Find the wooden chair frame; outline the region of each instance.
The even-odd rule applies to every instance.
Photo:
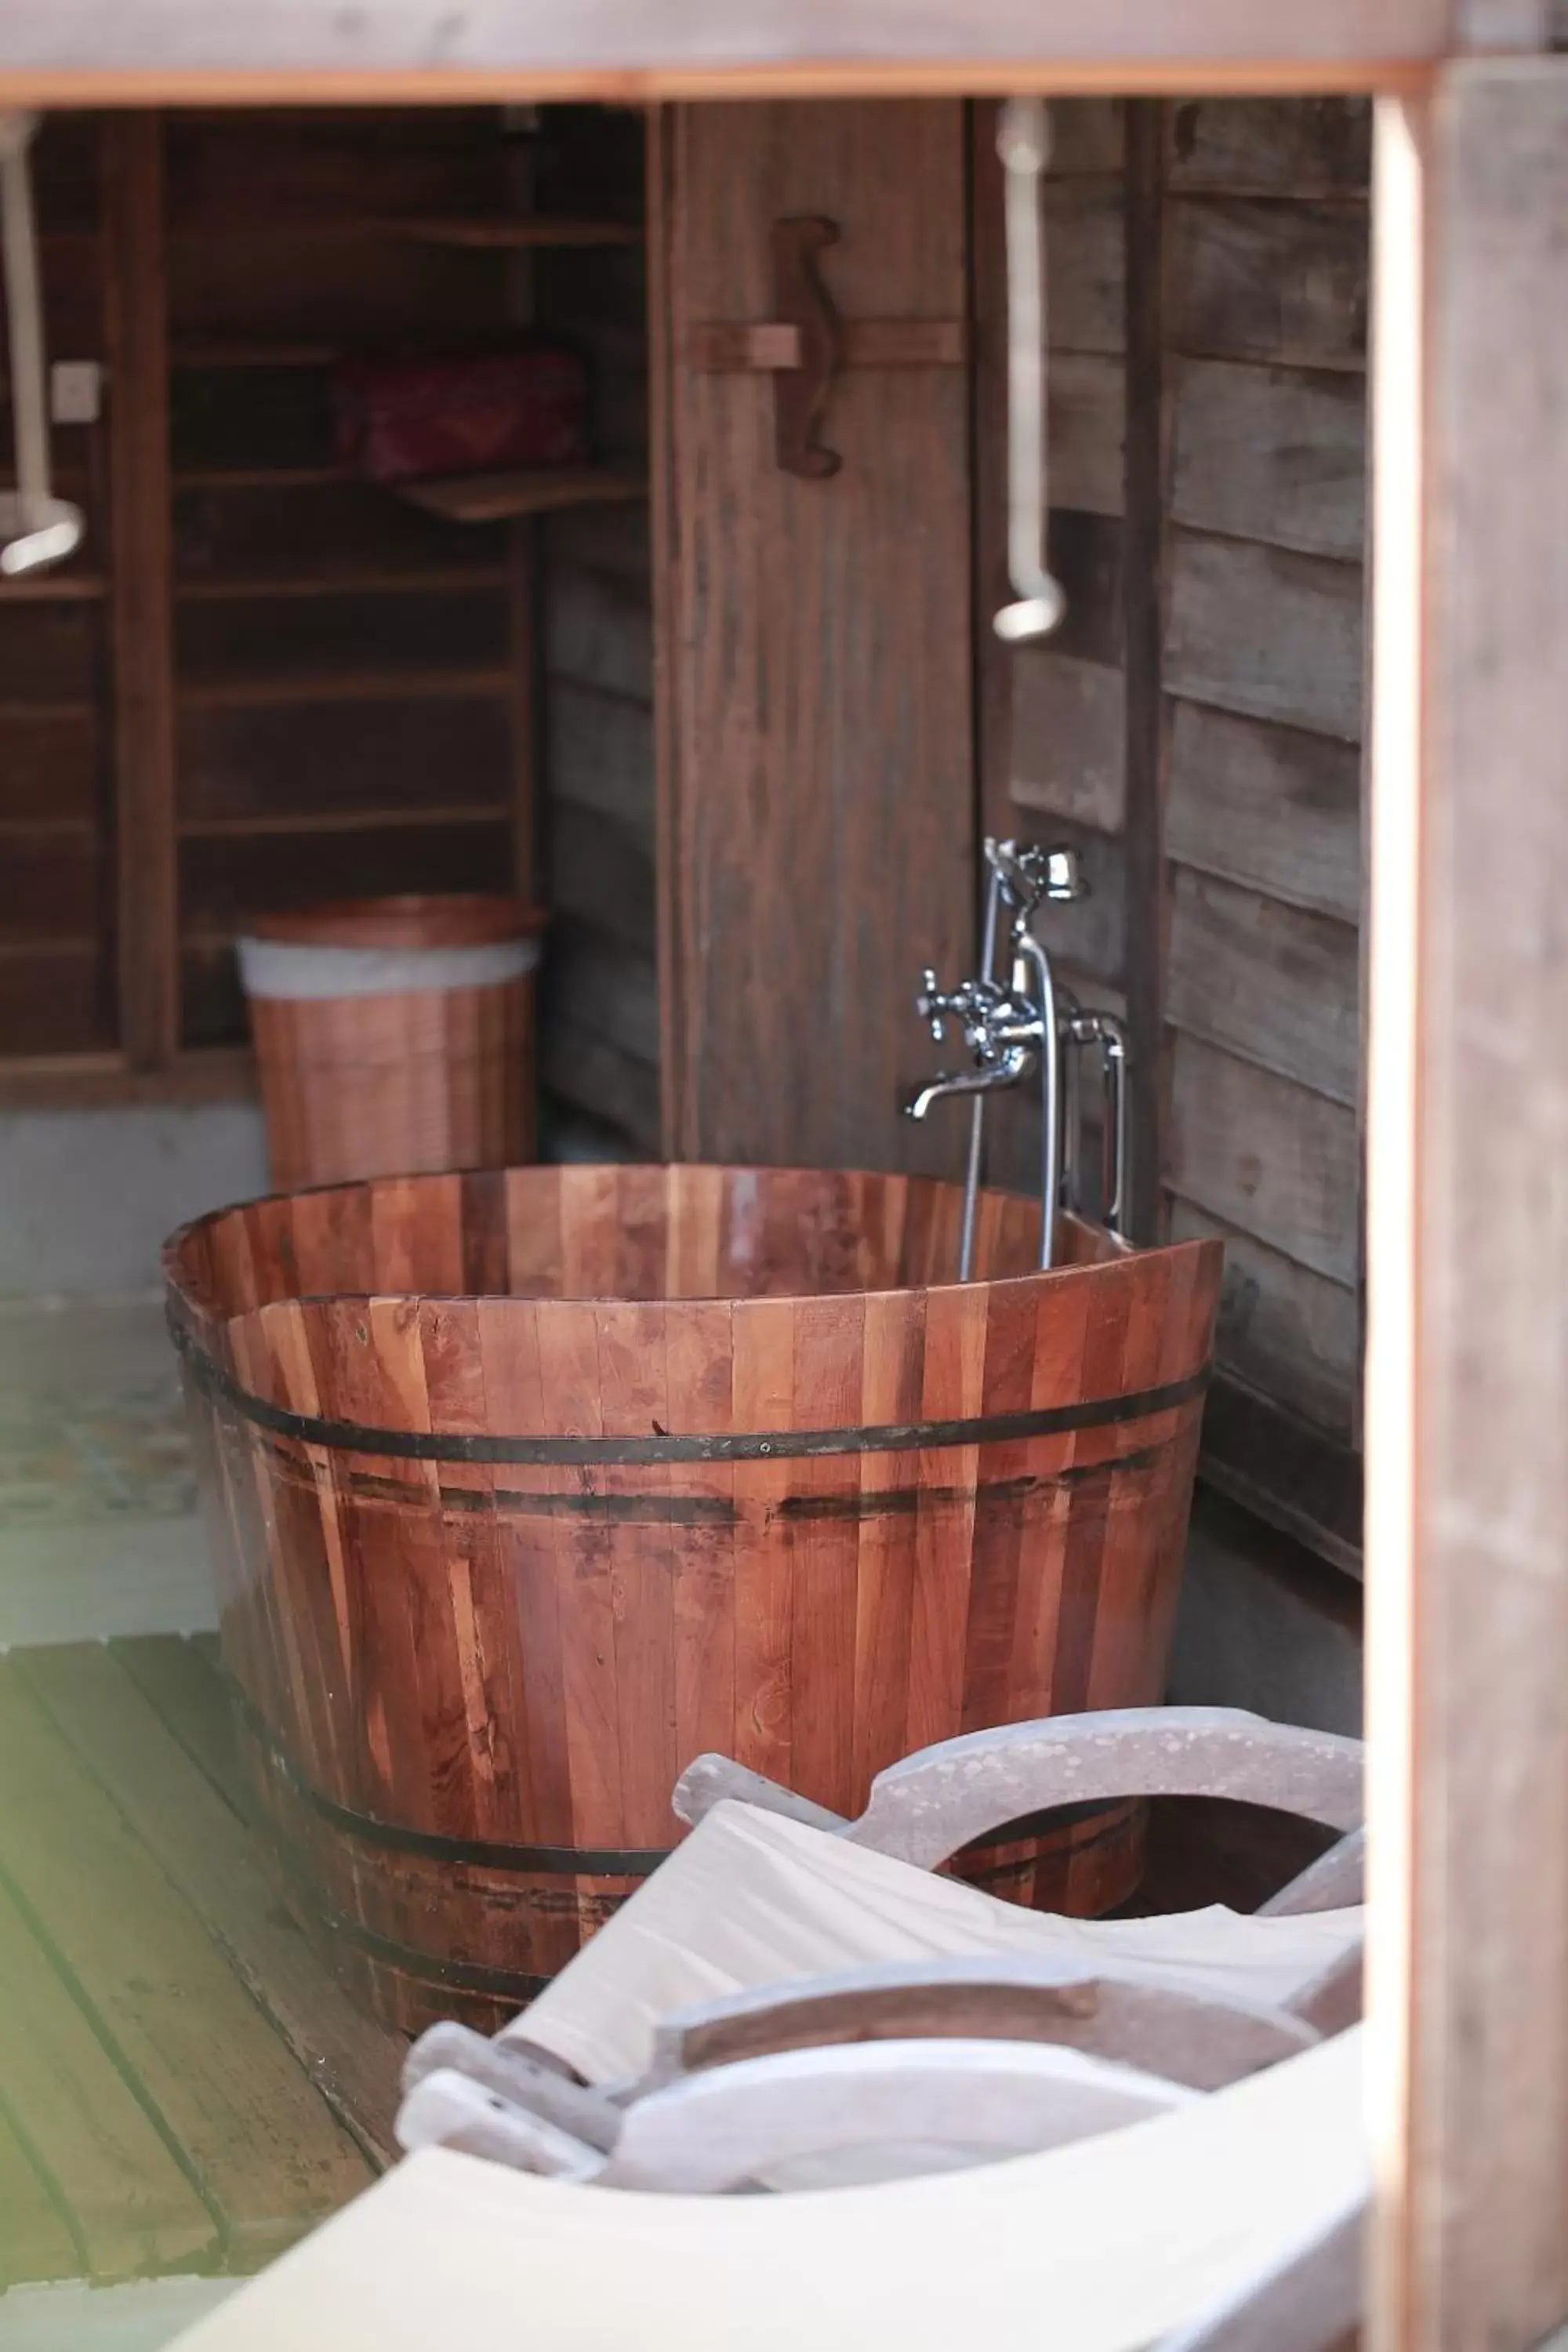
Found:
[[[932,2136],[952,2138],[961,2110],[982,2144],[1002,2152],[1048,2130],[1053,2085],[1062,2130],[1112,2128],[1153,2079],[1178,2094],[1215,2089],[1340,2029],[1360,2014],[1359,1943],[1282,2009],[1200,1994],[1133,1963],[988,1959],[859,1969],[740,1992],[664,2020],[649,2068],[636,2081],[594,2092],[564,2079],[520,2023],[492,2042],[453,2023],[431,2029],[409,2053],[399,2130],[406,2146],[442,2144],[530,2169],[615,2186],[723,2188],[811,2149],[907,2135],[925,2099]],[[874,1780],[865,1814],[851,1823],[713,1754],[698,1759],[677,1781],[672,1809],[691,1824],[718,1802],[738,1798],[927,1869],[1014,1819],[1059,1803],[1186,1793],[1273,1804],[1345,1832],[1334,1847],[1272,1900],[1276,1916],[1360,1900],[1362,1765],[1360,1743],[1226,1709],[1154,1708],[1043,1719],[940,1743],[901,1760]],[[1096,2097],[1072,2069],[1082,2063],[1102,2070]]]

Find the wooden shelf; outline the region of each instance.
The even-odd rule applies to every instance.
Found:
[[[191,468],[171,474],[171,487],[175,490],[226,490],[260,488],[289,488],[331,485],[356,478],[339,464],[315,466]]]
[[[93,574],[67,572],[58,574],[41,574],[33,578],[0,579],[0,604],[100,601],[109,593],[107,580]]]
[[[641,224],[592,218],[530,215],[524,216],[426,217],[391,224],[390,234],[412,241],[473,249],[529,249],[556,247],[622,247],[640,246],[646,234]]]
[[[647,477],[623,469],[589,467],[432,478],[388,485],[397,495],[428,513],[457,522],[483,523],[595,504],[636,501],[647,498]]]
[[[180,839],[217,839],[297,836],[387,831],[438,825],[505,824],[512,814],[508,805],[489,804],[269,814],[225,817],[195,817],[180,820],[176,829]]]
[[[500,565],[424,566],[401,572],[374,571],[331,574],[239,577],[175,583],[174,594],[180,603],[227,602],[247,600],[316,598],[342,594],[441,593],[504,588],[510,584],[510,573]]]
[[[131,1103],[177,1104],[242,1098],[258,1091],[254,1055],[245,1047],[185,1048],[163,1069],[132,1070],[125,1055],[110,1050],[0,1059],[0,1107],[12,1109],[123,1106]]]
[[[324,212],[302,216],[282,213],[269,217],[254,215],[171,224],[170,239],[176,244],[294,238],[303,235],[317,242],[365,241],[416,242],[470,249],[510,250],[562,247],[627,247],[642,244],[645,231],[640,224],[585,216],[527,215],[344,215]]]
[[[54,838],[82,838],[96,841],[100,831],[98,821],[89,816],[68,816],[47,817],[0,814],[0,840],[19,836]]]
[[[344,354],[346,344],[302,341],[191,337],[173,341],[170,351],[171,365],[181,370],[310,367],[327,366]]]
[[[462,698],[479,696],[514,696],[518,682],[511,670],[456,670],[422,673],[395,670],[371,673],[309,674],[257,678],[220,678],[187,681],[177,688],[177,702],[185,709],[240,708],[364,700],[400,700],[418,698]]]

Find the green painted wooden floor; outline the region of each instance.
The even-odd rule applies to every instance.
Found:
[[[100,2285],[184,2273],[246,2273],[259,2267],[361,2189],[388,2159],[403,2042],[353,2010],[279,1905],[245,1820],[224,1695],[207,1637],[154,1636],[12,1651],[0,1659],[0,2287],[72,2278]]]

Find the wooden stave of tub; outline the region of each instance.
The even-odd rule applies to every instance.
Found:
[[[182,1358],[217,1580],[223,1654],[253,1788],[300,1919],[354,1993],[405,2031],[453,2013],[492,2031],[563,1964],[677,1836],[668,1792],[691,1754],[716,1748],[846,1814],[859,1811],[872,1773],[914,1746],[995,1721],[1159,1699],[1168,1656],[1221,1265],[1215,1243],[1138,1252],[1065,1218],[1058,1272],[1034,1272],[1038,1204],[995,1192],[983,1194],[974,1284],[953,1286],[959,1189],[914,1179],[795,1170],[522,1168],[376,1181],[257,1201],[188,1226],[165,1252],[170,1321]],[[1015,1898],[1089,1915],[1123,1899],[1142,1869],[1142,1809],[1100,1807],[968,1857],[964,1874]],[[482,1460],[507,1439],[534,1451],[634,1453],[643,1459]],[[914,1430],[999,1417],[978,1441],[919,1444]]]

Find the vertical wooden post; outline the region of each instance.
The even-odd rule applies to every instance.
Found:
[[[168,439],[168,371],[162,117],[152,111],[108,117],[103,132],[112,643],[115,714],[121,1045],[133,1067],[156,1068],[172,1059],[180,1043],[171,521]]]
[[[1158,1241],[1162,1214],[1162,1129],[1166,901],[1163,813],[1164,719],[1162,687],[1164,414],[1163,299],[1164,107],[1160,101],[1132,100],[1126,107],[1125,247],[1126,394],[1123,622],[1126,690],[1125,971],[1133,1121],[1129,1184],[1130,1231],[1142,1243]]]
[[[1523,2352],[1568,2317],[1568,668],[1562,649],[1568,621],[1568,62],[1498,59],[1447,68],[1434,91],[1424,162],[1418,118],[1384,111],[1379,148],[1376,607],[1368,1403],[1373,1910],[1372,2108],[1380,2188],[1372,2340],[1378,2352]]]
[[[670,107],[654,107],[647,118],[646,172],[647,268],[650,401],[649,474],[654,646],[656,867],[661,1148],[668,1160],[688,1156],[686,1028],[681,991],[682,954],[678,865],[680,853],[679,740],[682,670],[679,656],[676,593],[679,488],[673,424],[673,134],[677,118]]]

